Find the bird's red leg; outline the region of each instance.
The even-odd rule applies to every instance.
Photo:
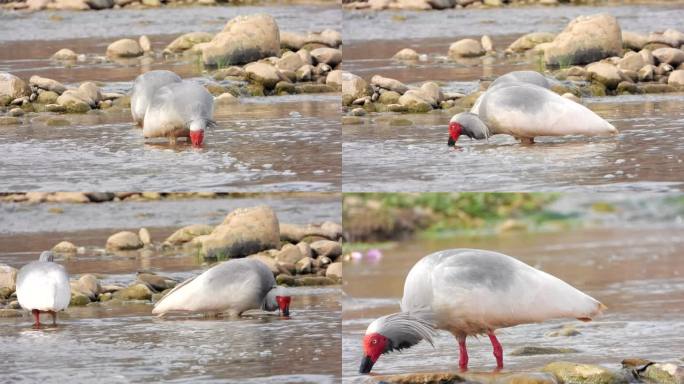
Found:
[[[464,336],[462,337],[458,337],[459,349],[459,367],[461,371],[467,371],[468,361],[468,354],[466,344],[466,337]]]
[[[34,326],[39,327],[40,325],[40,311],[36,309],[34,309],[33,308],[32,313],[34,317]]]
[[[491,330],[488,334],[489,337],[493,347],[493,353],[496,359],[497,363],[497,369],[503,369],[503,349],[501,345],[495,335]]]

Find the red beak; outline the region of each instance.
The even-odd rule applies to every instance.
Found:
[[[286,317],[289,316],[289,306],[291,301],[291,297],[289,296],[276,296],[276,300],[279,306],[280,311],[281,315]]]
[[[201,147],[203,143],[204,137],[204,130],[200,130],[196,131],[190,131],[190,139],[193,147]]]

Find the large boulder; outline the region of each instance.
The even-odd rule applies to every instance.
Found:
[[[342,262],[334,262],[336,263],[332,263],[327,267],[326,272],[326,277],[334,277],[340,279],[342,278],[343,270],[343,266]]]
[[[644,60],[643,56],[636,52],[627,52],[623,58],[618,61],[617,66],[619,69],[624,70],[639,71],[643,66],[647,64]]]
[[[30,89],[24,81],[18,77],[6,72],[0,72],[0,96],[8,96],[12,99],[30,95]]]
[[[144,51],[137,41],[132,39],[121,39],[112,43],[107,47],[106,51],[106,55],[113,58],[124,57],[122,58],[131,57],[135,57],[143,55]]]
[[[208,65],[225,65],[244,64],[272,56],[278,56],[280,48],[280,39],[278,25],[272,16],[264,14],[239,16],[229,21],[221,32],[214,36],[212,40],[202,47],[202,55],[204,63]]]
[[[336,241],[326,240],[321,240],[313,242],[309,245],[314,254],[319,257],[327,257],[333,260],[340,256],[342,252],[342,248],[340,243]]]
[[[484,55],[485,51],[481,44],[481,42],[473,39],[462,39],[451,44],[448,51],[448,56],[456,58],[465,57],[476,57]]]
[[[221,257],[233,258],[247,256],[265,250],[279,247],[280,239],[278,219],[273,209],[267,206],[257,206],[257,207],[237,209],[229,214],[222,223],[213,230],[210,235],[198,237],[201,248],[201,253],[206,257],[214,258]]]
[[[185,51],[191,48],[197,44],[202,43],[210,42],[214,36],[212,34],[205,32],[190,32],[180,36],[174,40],[165,48],[164,52],[176,53]]]
[[[544,50],[544,58],[547,65],[554,66],[564,66],[591,63],[612,56],[619,56],[622,51],[622,37],[619,25],[615,17],[607,14],[598,14],[596,15],[580,16],[573,20],[568,25]]]
[[[537,45],[553,41],[555,35],[551,33],[547,32],[534,32],[522,36],[509,45],[506,51],[511,52],[523,52],[535,48]]]

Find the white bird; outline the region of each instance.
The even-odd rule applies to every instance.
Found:
[[[449,124],[449,146],[454,146],[460,135],[465,135],[471,138],[481,140],[496,134],[510,134],[525,143],[533,143],[536,136],[560,136],[569,135],[608,136],[617,134],[618,130],[611,124],[584,106],[557,94],[549,89],[551,82],[542,75],[534,76],[532,71],[520,71],[507,74],[498,79],[477,100],[470,111],[457,114],[452,117]]]
[[[168,137],[173,144],[177,137],[190,137],[193,146],[201,146],[204,138],[204,130],[208,127],[214,127],[213,114],[213,96],[200,84],[190,81],[182,81],[163,86],[155,92],[145,113],[143,128],[143,134],[145,138],[162,137]]]
[[[52,316],[53,324],[56,324],[56,312],[60,311],[67,308],[69,304],[71,296],[71,292],[68,275],[64,267],[58,264],[53,262],[53,256],[52,252],[46,251],[40,254],[39,260],[30,263],[22,267],[17,274],[16,290],[18,301],[22,308],[31,311],[35,319],[34,326],[40,326],[40,312],[48,313]]]
[[[498,369],[503,368],[503,350],[494,333],[495,329],[559,318],[576,318],[585,322],[600,314],[606,307],[596,300],[557,278],[504,254],[484,250],[470,249],[453,249],[436,252],[424,257],[413,266],[406,278],[401,306],[402,312],[383,316],[373,321],[367,329],[363,341],[364,356],[360,368],[360,373],[369,373],[381,354],[411,347],[424,339],[432,345],[432,337],[436,329],[449,331],[458,340],[460,352],[459,366],[461,370],[467,370],[468,358],[466,343],[466,336],[487,334],[493,346]]]
[[[139,126],[143,127],[145,114],[150,103],[154,95],[158,89],[166,85],[173,83],[182,82],[182,78],[173,72],[166,70],[153,70],[140,75],[135,79],[131,96],[131,112],[133,119]]]
[[[226,313],[231,317],[237,317],[247,310],[260,309],[267,311],[279,310],[283,316],[289,316],[290,296],[282,296],[271,271],[265,264],[257,260],[244,258],[230,260],[217,265],[197,276],[187,280],[177,286],[155,304],[152,313],[160,315],[176,312],[204,313],[214,315],[221,313]]]

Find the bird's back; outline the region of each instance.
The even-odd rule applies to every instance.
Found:
[[[17,275],[17,297],[20,304],[23,308],[30,310],[36,309],[43,311],[59,311],[66,308],[70,302],[71,293],[68,276],[66,271],[63,266],[52,262],[36,261],[28,264],[21,268]]]
[[[134,121],[141,123],[144,117],[148,106],[157,90],[162,87],[169,84],[181,81],[181,78],[176,74],[170,71],[164,70],[153,70],[145,73],[137,77],[134,83],[131,95],[131,111]]]
[[[438,327],[451,330],[459,330],[466,334],[477,334],[492,329],[556,318],[590,318],[600,312],[601,304],[597,301],[557,278],[527,265],[509,256],[495,252],[472,249],[455,249],[437,252],[424,257],[408,274],[401,308],[418,308],[427,299]]]
[[[479,116],[490,128],[495,133],[503,133],[521,137],[579,135],[595,136],[600,135],[611,135],[617,132],[613,126],[590,110],[582,105],[559,95],[547,89],[533,84],[521,83],[508,83],[486,92],[483,96],[478,109]]]
[[[215,266],[188,282],[178,289],[171,292],[155,305],[153,313],[158,314],[177,311],[212,313],[228,312],[237,315],[249,309],[259,309],[266,295],[276,284],[271,271],[261,262],[251,259],[234,259]]]

